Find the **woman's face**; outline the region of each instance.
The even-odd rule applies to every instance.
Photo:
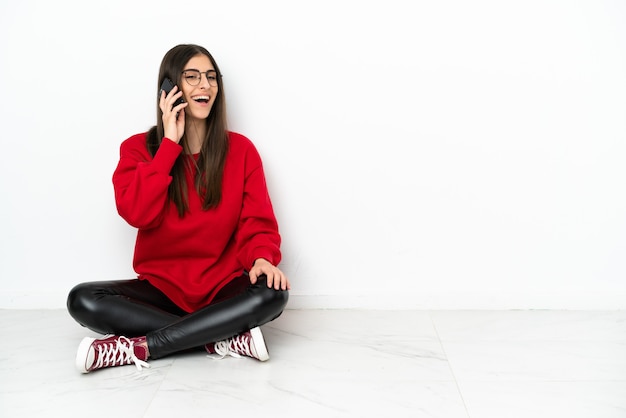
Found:
[[[182,89],[184,98],[188,105],[185,109],[186,116],[197,119],[206,119],[209,115],[218,92],[217,79],[217,75],[213,66],[209,58],[204,55],[197,55],[189,60],[183,69],[182,80],[179,87]]]

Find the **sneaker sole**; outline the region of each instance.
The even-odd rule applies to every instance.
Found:
[[[88,373],[86,366],[87,355],[92,344],[96,340],[95,338],[85,337],[81,342],[77,351],[76,360],[75,359],[76,368],[82,373]]]
[[[258,358],[261,361],[265,361],[269,360],[269,354],[265,343],[264,338],[259,327],[256,327],[250,330],[251,337],[252,337]]]

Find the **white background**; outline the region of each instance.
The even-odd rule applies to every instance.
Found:
[[[232,129],[252,138],[262,156],[283,238],[283,268],[293,281],[291,307],[421,308],[425,309],[626,308],[626,2],[619,0],[477,1],[206,1],[75,1],[19,0],[0,4],[0,78],[2,82],[0,176],[0,308],[64,307],[66,292],[79,281],[133,278],[131,263],[135,231],[116,214],[111,179],[122,140],[155,124],[158,67],[165,52],[178,43],[200,43],[213,53],[223,72]]]

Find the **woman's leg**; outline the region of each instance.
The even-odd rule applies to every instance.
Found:
[[[276,319],[282,312],[288,302],[288,291],[276,290],[268,287],[265,277],[260,277],[256,284],[248,284],[247,289],[241,294],[203,308],[193,313],[180,318],[160,329],[146,333],[146,338],[151,358],[159,358],[180,351],[222,340],[232,337]]]
[[[70,314],[79,324],[99,333],[106,334],[123,335],[129,337],[144,336],[151,331],[165,327],[187,313],[179,308],[159,290],[144,280],[131,280],[89,282],[80,284],[70,291],[67,302],[67,307]]]
[[[162,293],[146,281],[134,280],[84,283],[77,286],[70,292],[67,303],[69,312],[80,324],[100,333],[128,337],[137,337],[135,343],[146,344],[151,358],[159,358],[166,355],[230,338],[264,324],[278,317],[282,312],[288,300],[288,291],[278,291],[267,287],[266,279],[262,275],[255,285],[250,284],[248,276],[242,276],[229,283],[218,295],[215,303],[191,314],[187,314],[175,305]],[[91,361],[79,358],[84,355],[91,356],[92,350],[91,344],[96,343],[107,346],[108,351],[117,341],[94,342],[94,338],[80,344],[77,366],[84,373],[99,367],[92,366]],[[146,354],[141,360],[148,359]],[[126,345],[132,347],[129,341]]]

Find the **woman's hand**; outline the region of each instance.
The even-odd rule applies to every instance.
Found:
[[[252,284],[256,283],[259,276],[263,274],[267,275],[267,285],[269,288],[273,288],[277,290],[290,290],[290,284],[288,279],[282,271],[263,258],[260,258],[255,261],[253,266],[249,273],[250,280]]]
[[[174,102],[182,96],[183,92],[178,90],[178,86],[176,86],[166,95],[164,91],[161,91],[159,106],[163,114],[162,118],[164,130],[164,136],[178,144],[183,135],[185,124],[185,115],[184,108],[188,106],[188,103],[184,102],[172,108]]]

